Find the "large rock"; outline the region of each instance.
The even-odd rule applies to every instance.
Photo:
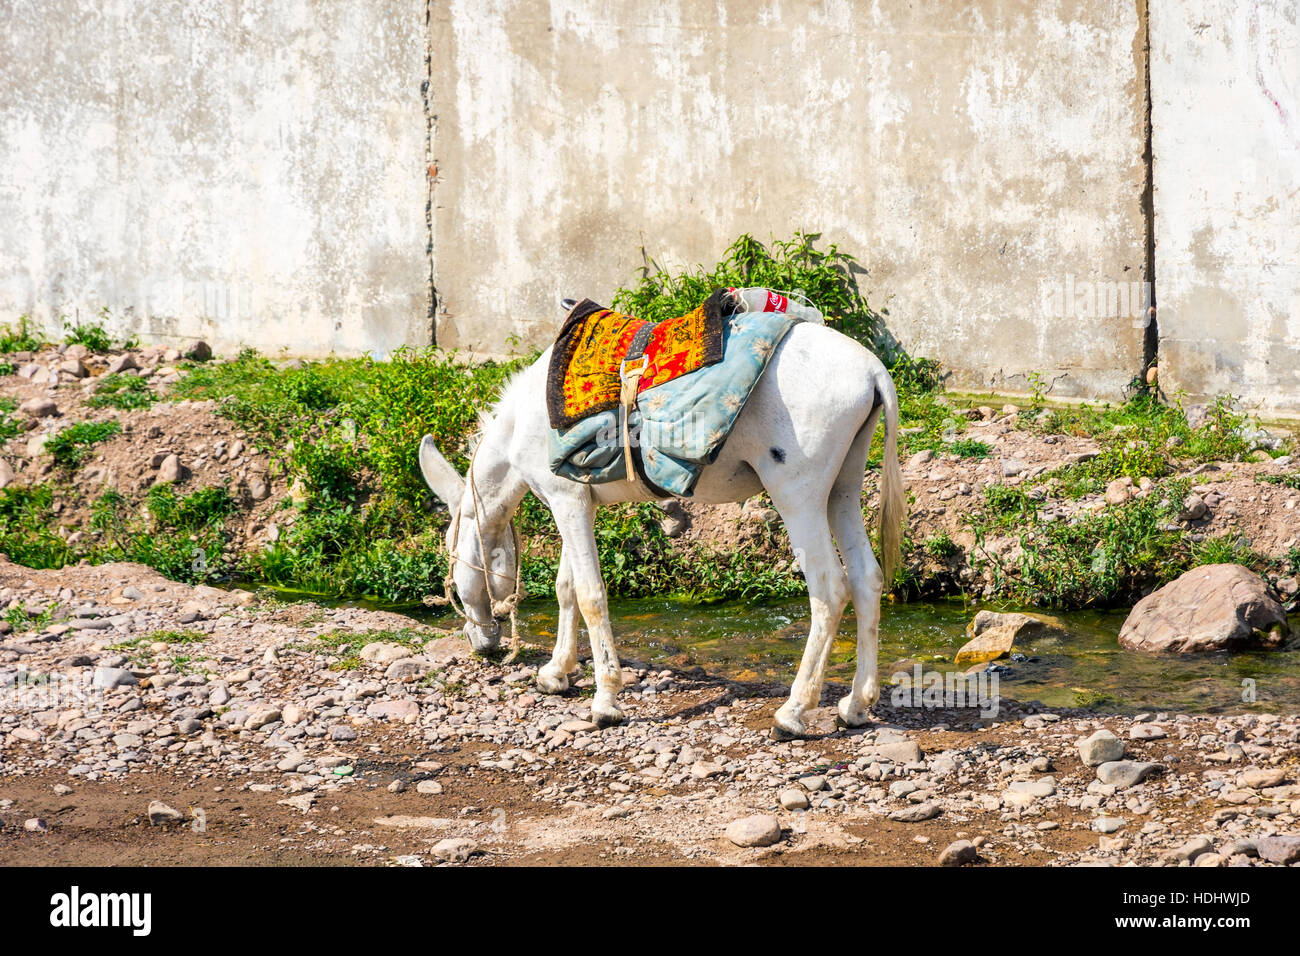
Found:
[[[1134,786],[1152,776],[1164,771],[1164,766],[1158,763],[1127,760],[1107,761],[1097,767],[1097,778],[1101,783],[1112,785],[1120,789],[1125,789]]]
[[[1127,617],[1119,636],[1120,645],[1129,649],[1158,654],[1189,653],[1280,646],[1289,634],[1285,612],[1281,604],[1269,595],[1264,581],[1246,568],[1235,564],[1217,564],[1193,569],[1139,601]]]
[[[775,844],[781,839],[782,831],[778,820],[773,816],[765,814],[758,814],[733,821],[727,826],[725,834],[727,839],[734,844],[741,847],[763,847]]]
[[[1088,737],[1076,742],[1084,766],[1095,767],[1105,763],[1122,760],[1125,749],[1123,741],[1105,728],[1098,730]]]
[[[1266,861],[1288,866],[1300,861],[1300,836],[1294,835],[1271,835],[1258,839],[1258,856]]]
[[[1063,624],[1052,617],[1019,613],[1002,613],[983,610],[978,613],[968,626],[967,635],[970,639],[958,652],[954,660],[957,665],[982,663],[1007,655],[1015,643],[1051,636],[1063,636],[1068,632]]]

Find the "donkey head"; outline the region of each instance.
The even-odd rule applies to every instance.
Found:
[[[427,485],[436,496],[447,504],[453,516],[447,532],[446,547],[455,589],[466,615],[464,633],[477,653],[487,653],[499,647],[502,621],[507,616],[494,613],[494,604],[514,593],[516,586],[516,545],[508,520],[495,520],[491,513],[479,514],[475,503],[494,500],[490,489],[481,486],[475,491],[438,450],[432,438],[426,434],[422,440],[419,451],[420,468]]]

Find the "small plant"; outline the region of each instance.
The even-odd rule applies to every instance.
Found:
[[[39,631],[43,630],[52,621],[57,605],[52,603],[36,614],[29,614],[25,607],[19,603],[15,603],[6,610],[3,619],[9,623],[16,634]]]
[[[970,458],[981,459],[989,457],[992,452],[992,446],[982,441],[971,439],[958,439],[951,442],[947,447],[950,452],[964,458]]]
[[[18,320],[17,328],[6,324],[0,327],[0,354],[6,354],[16,352],[36,352],[45,344],[39,333],[33,331],[29,326],[29,316],[23,315]]]
[[[959,548],[947,532],[941,532],[931,536],[924,541],[924,547],[927,553],[934,557],[942,560],[951,557],[957,553]]]
[[[148,644],[159,643],[177,645],[200,643],[206,640],[208,636],[201,632],[193,630],[178,631],[174,630],[156,630],[145,639]]]
[[[51,454],[55,464],[69,470],[77,467],[90,457],[94,445],[114,436],[121,431],[121,424],[114,420],[100,422],[82,422],[74,424],[58,432],[46,441],[45,450]]]
[[[26,423],[14,415],[17,405],[13,399],[6,397],[0,397],[0,443],[7,441],[22,434],[26,431]]]
[[[1294,490],[1300,490],[1300,472],[1293,472],[1277,475],[1266,475],[1260,476],[1260,480],[1268,483],[1282,486]]]
[[[1075,689],[1075,703],[1078,707],[1092,710],[1104,708],[1113,709],[1118,703],[1112,694],[1101,691],[1086,689]]]
[[[64,337],[64,343],[68,345],[80,344],[93,352],[106,352],[112,348],[112,339],[102,324],[92,323],[75,325],[66,331]]]

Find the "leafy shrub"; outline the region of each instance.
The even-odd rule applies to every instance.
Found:
[[[741,236],[725,251],[723,260],[707,271],[703,266],[672,274],[648,257],[640,279],[632,288],[621,289],[614,295],[611,307],[653,322],[675,317],[693,310],[717,288],[759,286],[786,292],[800,289],[822,312],[828,324],[872,347],[877,346],[882,330],[880,316],[870,308],[856,281],[857,260],[831,243],[824,252],[814,248],[821,234],[798,232],[790,240],[771,240],[767,247],[747,233]]]

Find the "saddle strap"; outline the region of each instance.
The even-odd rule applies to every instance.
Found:
[[[643,466],[640,460],[639,440],[635,449],[632,444],[630,433],[630,416],[636,406],[640,380],[648,368],[649,358],[645,353],[656,323],[647,322],[637,330],[620,365],[620,428],[624,457],[625,469],[628,481],[647,487],[648,483],[641,480]]]

